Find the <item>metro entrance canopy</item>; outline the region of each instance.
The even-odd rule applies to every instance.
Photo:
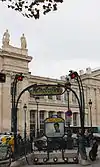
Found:
[[[63,94],[63,90],[61,86],[59,84],[57,85],[36,85],[38,84],[35,85],[27,90],[29,91],[29,92],[31,96],[39,96],[54,95],[59,95]]]

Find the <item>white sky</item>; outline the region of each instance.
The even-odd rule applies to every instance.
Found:
[[[5,30],[8,29],[11,36],[11,44],[20,47],[20,37],[22,33],[25,33],[28,45],[29,55],[34,58],[30,64],[30,70],[33,75],[45,76],[55,78],[60,78],[61,75],[66,75],[70,69],[77,70],[84,69],[88,67],[95,68],[100,66],[100,8],[100,0],[64,0],[63,4],[59,4],[58,11],[48,13],[46,16],[41,16],[39,20],[31,19],[24,18],[21,14],[17,12],[7,8],[4,4],[0,2],[0,40],[2,40],[2,37]]]

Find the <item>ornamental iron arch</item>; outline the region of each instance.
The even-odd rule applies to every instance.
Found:
[[[49,84],[41,85],[33,84],[29,86],[22,90],[22,91],[19,95],[16,102],[14,110],[14,144],[15,142],[14,147],[14,152],[16,156],[17,148],[17,110],[19,101],[23,93],[27,91],[30,93],[30,89],[32,91],[33,88],[34,96],[34,97],[39,96],[47,96],[48,94],[45,92],[44,91],[42,95],[40,92],[39,94],[39,90],[38,93],[37,92],[37,88],[46,87],[46,89],[48,88],[52,88],[53,86],[53,92],[52,91],[51,95],[49,91],[49,95],[54,96],[55,95],[60,95],[64,94],[67,90],[69,90],[73,92],[77,100],[79,106],[80,114],[80,121],[81,119],[81,106],[80,101],[75,91],[71,88],[71,84],[69,83],[67,83],[63,84],[54,84],[56,85]],[[36,93],[35,95],[35,91],[36,89]],[[48,90],[52,90],[52,89],[50,89]],[[38,91],[39,89],[40,90],[39,88]]]

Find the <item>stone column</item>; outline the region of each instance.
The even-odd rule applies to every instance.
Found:
[[[73,126],[73,114],[71,117],[71,124],[69,125]]]
[[[71,103],[72,104],[73,104],[72,99],[72,92],[70,90],[69,95],[69,107]]]
[[[1,119],[2,123],[1,121],[2,128],[3,133],[5,131],[10,131],[11,129],[11,95],[10,92],[11,86],[10,82],[11,84],[11,79],[10,74],[6,74],[6,82],[1,85],[1,91],[2,89],[1,94],[1,107],[2,117],[1,115],[2,121]]]
[[[17,112],[17,120],[18,118],[17,127],[18,131],[21,135],[22,131],[21,133],[22,125],[19,123],[21,122],[20,115],[20,111],[18,107]]]
[[[96,113],[97,111],[96,98],[96,88],[91,88],[90,97],[91,95],[92,105],[91,109],[92,117],[92,126],[95,126],[97,122],[97,117]],[[89,107],[89,111],[90,113],[90,109]]]
[[[88,105],[89,100],[91,97],[90,91],[90,87],[87,87],[87,92],[86,90],[87,96],[87,104],[88,110],[87,108],[88,116],[88,124],[90,127],[90,114],[89,103]]]
[[[54,102],[58,101],[56,100],[56,96],[53,96],[53,102]]]
[[[38,105],[38,122],[39,132],[40,130],[40,111],[41,111],[39,107],[39,103]],[[36,110],[36,118],[37,116],[37,108]],[[36,122],[37,122],[37,121],[36,120]]]
[[[4,84],[0,83],[0,132],[4,131],[3,130],[3,105],[2,107],[3,103],[3,85]]]
[[[45,111],[44,114],[44,119],[48,118],[48,111]]]
[[[44,96],[44,98],[46,101],[47,103],[48,101],[48,96]]]
[[[29,93],[25,92],[24,93],[21,97],[21,102],[19,106],[19,109],[20,113],[19,113],[21,118],[22,118],[22,120],[19,121],[23,123],[21,123],[19,124],[22,124],[22,130],[23,128],[23,124],[24,124],[23,121],[23,111],[24,113],[23,108],[24,104],[28,105],[27,106],[26,119],[27,128],[26,126],[27,132],[29,135],[30,131],[30,115],[29,108],[29,104],[28,104],[30,96]],[[20,86],[18,91],[19,93],[25,88],[28,86],[28,79],[26,75],[21,83],[20,81]]]
[[[80,115],[78,111],[77,116],[77,126],[81,125],[80,124]]]
[[[85,102],[85,108],[88,104],[88,95],[87,90],[88,92],[87,88],[88,87],[84,88],[84,92]]]
[[[37,134],[37,121],[35,121],[35,138]],[[34,110],[35,114],[35,120],[37,120],[37,113],[36,112],[38,111]]]
[[[84,125],[87,126],[88,126],[88,115],[89,114],[85,113],[85,120]]]
[[[66,94],[66,91],[65,93],[61,95],[61,99],[62,103],[65,103],[64,94]],[[64,88],[63,89],[64,91]]]
[[[99,112],[100,108],[100,93],[98,87],[96,90],[96,126],[99,125],[100,116]]]

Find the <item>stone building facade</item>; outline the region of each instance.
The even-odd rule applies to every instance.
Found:
[[[6,82],[4,83],[0,83],[0,132],[9,131],[10,131],[11,127],[11,110],[12,106],[11,91],[11,84],[14,78],[14,77],[17,73],[21,73],[25,76],[23,81],[22,82],[18,82],[16,98],[19,94],[26,87],[35,83],[40,84],[50,84],[65,83],[65,77],[61,77],[59,80],[55,79],[37,76],[32,75],[30,74],[28,64],[32,61],[32,57],[28,55],[28,51],[24,44],[22,45],[21,43],[21,46],[25,46],[20,48],[14,47],[8,43],[11,41],[7,43],[3,41],[3,45],[1,49],[0,50],[0,71],[4,72],[6,75]],[[85,124],[86,126],[90,126],[90,112],[88,103],[90,98],[92,101],[92,118],[93,126],[99,126],[100,124],[100,110],[99,112],[100,104],[100,69],[92,71],[91,70],[90,68],[87,68],[85,74],[81,69],[80,74],[83,82],[85,95]],[[39,130],[42,131],[44,124],[44,119],[48,117],[52,114],[58,114],[64,118],[66,121],[65,113],[67,110],[68,104],[67,106],[68,102],[67,92],[60,96],[41,96],[39,100],[39,113],[38,118]],[[37,105],[34,98],[29,96],[31,95],[27,92],[22,95],[22,96],[19,102],[18,107],[18,114],[17,112],[18,120],[18,131],[19,131],[23,132],[24,126],[24,120],[23,118],[24,116],[23,107],[25,103],[27,106],[27,112],[26,116],[27,122],[27,133],[30,133],[30,130],[35,129],[36,131],[37,123]],[[78,105],[77,101],[73,93],[69,91],[69,97],[70,109],[72,110],[73,114],[71,120],[71,126],[79,126],[80,124],[80,117]],[[79,96],[79,92],[77,84],[75,81],[72,81],[72,90],[73,88],[76,92]]]

